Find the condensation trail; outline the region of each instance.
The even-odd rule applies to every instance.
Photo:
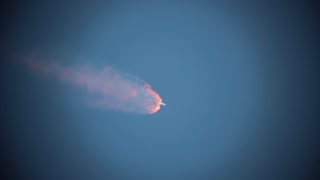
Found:
[[[24,61],[24,62],[31,71],[36,72],[40,74],[58,79],[71,84],[77,85],[80,87],[86,88],[89,92],[99,96],[99,98],[90,103],[96,106],[105,108],[111,110],[118,110],[126,112],[145,114],[152,114],[158,111],[162,102],[162,100],[159,95],[152,88],[149,84],[135,76],[122,73],[111,67],[104,67],[101,71],[97,71],[88,66],[67,67],[55,62],[46,62],[36,61],[32,59],[29,59]]]

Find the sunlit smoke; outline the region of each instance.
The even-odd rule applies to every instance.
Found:
[[[159,95],[152,88],[149,84],[135,76],[122,73],[111,67],[106,67],[99,71],[93,70],[95,69],[87,65],[72,67],[64,66],[56,62],[50,62],[36,61],[30,58],[24,61],[23,61],[31,71],[50,77],[52,77],[68,83],[76,85],[80,87],[86,88],[88,92],[93,93],[99,97],[98,99],[92,100],[91,105],[104,108],[111,110],[118,110],[126,112],[145,114],[153,114],[159,110],[162,100]]]

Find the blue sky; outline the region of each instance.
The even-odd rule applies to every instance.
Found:
[[[74,65],[89,64],[98,68],[108,64],[122,71],[137,75],[149,83],[160,95],[166,104],[158,113],[151,115],[136,115],[93,108],[85,104],[86,92],[51,79],[36,76],[23,67],[13,63],[6,63],[4,73],[7,86],[4,90],[7,122],[5,134],[13,164],[22,176],[34,179],[77,179],[81,177],[91,179],[259,179],[266,177],[272,179],[302,177],[305,172],[302,167],[308,167],[314,153],[313,143],[315,139],[312,113],[314,109],[310,108],[315,90],[313,82],[314,69],[312,49],[305,47],[312,44],[312,35],[314,31],[312,13],[308,4],[268,3],[270,2],[232,4],[201,1],[148,3],[125,1],[98,3],[68,2],[56,1],[50,3],[41,1],[29,1],[20,3],[5,30],[6,38],[6,49],[9,55],[26,55],[36,51],[44,57],[43,61],[55,60],[64,64]],[[310,121],[301,121],[307,116]]]

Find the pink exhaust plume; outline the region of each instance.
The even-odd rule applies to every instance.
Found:
[[[106,67],[98,72],[87,66],[77,67],[66,67],[58,63],[50,62],[52,63],[36,61],[31,59],[24,62],[30,70],[71,84],[77,85],[80,87],[86,88],[89,92],[99,96],[100,98],[92,103],[95,106],[102,107],[111,110],[119,110],[124,112],[128,112],[144,114],[152,114],[157,112],[160,108],[162,101],[159,95],[151,87],[151,86],[142,80],[134,76],[122,73],[110,67]]]

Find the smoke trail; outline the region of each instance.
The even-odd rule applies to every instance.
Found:
[[[119,110],[124,112],[128,112],[146,114],[151,114],[157,112],[160,108],[162,100],[156,92],[152,90],[151,86],[144,81],[135,76],[122,73],[110,67],[105,67],[99,73],[89,66],[71,67],[67,67],[55,62],[50,63],[37,61],[29,59],[24,62],[30,70],[40,73],[47,76],[56,78],[63,81],[85,88],[91,93],[99,95],[99,99],[90,104],[112,110]]]

